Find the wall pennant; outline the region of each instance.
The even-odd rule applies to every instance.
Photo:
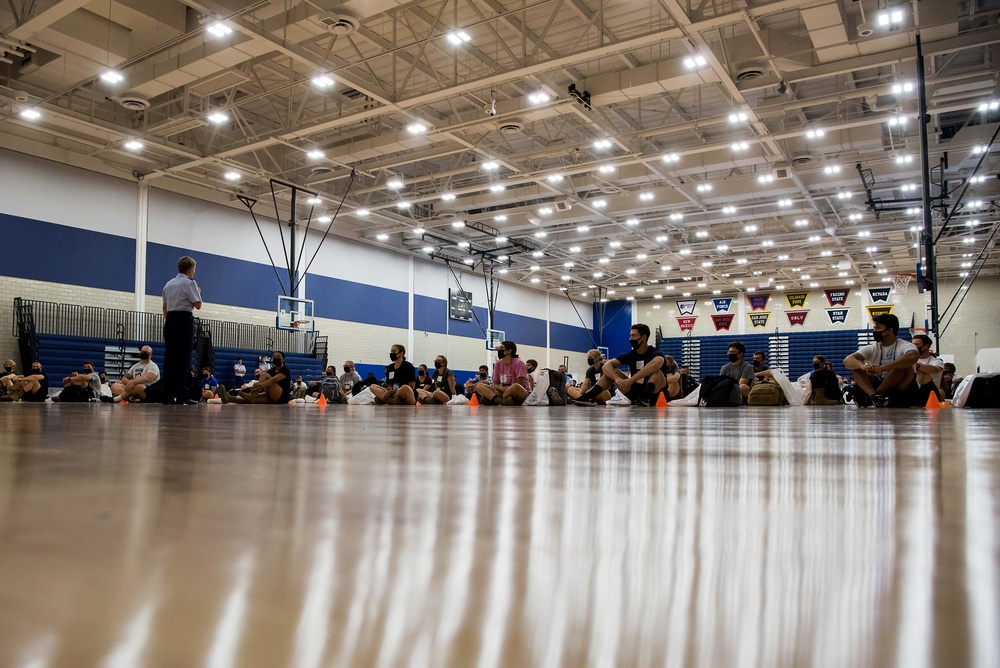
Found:
[[[831,324],[846,324],[850,308],[840,308],[838,309],[827,309],[826,312],[830,320]]]
[[[808,298],[809,292],[794,292],[790,293],[785,293],[785,295],[789,308],[803,308],[805,305]]]
[[[874,318],[884,314],[888,314],[892,312],[893,308],[893,305],[880,306],[869,305],[865,307],[869,315],[869,317],[874,323]]]
[[[826,290],[825,293],[826,297],[831,307],[836,306],[846,306],[848,296],[850,292],[850,288],[844,288],[846,289]]]
[[[693,315],[698,300],[691,299],[693,300],[679,300],[675,301],[680,315]]]
[[[713,299],[713,302],[716,312],[729,312],[734,298],[717,298]]]
[[[868,290],[873,302],[887,302],[891,291],[891,287],[881,287],[879,288],[869,288]]]
[[[692,331],[694,327],[697,317],[696,316],[692,317],[677,317],[679,327],[681,332],[688,331]]]
[[[752,295],[747,295],[747,298],[752,311],[762,311],[766,309],[770,294],[754,294]]]
[[[756,328],[766,328],[769,318],[770,312],[760,312],[756,313],[749,313],[748,316],[753,327]]]
[[[720,315],[711,315],[715,327],[716,331],[729,330],[735,317],[735,314],[724,314]]]
[[[801,311],[786,311],[786,313],[790,326],[798,325],[803,326],[809,311],[807,310],[803,310]]]

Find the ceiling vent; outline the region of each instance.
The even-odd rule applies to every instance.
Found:
[[[312,168],[311,173],[312,176],[320,176],[327,175],[333,172],[332,168],[325,166],[317,166]]]
[[[325,14],[319,17],[319,21],[327,31],[337,35],[347,35],[356,32],[360,27],[360,22],[356,19],[349,16],[338,14]]]
[[[744,63],[737,66],[735,76],[738,81],[747,81],[763,77],[767,70],[765,66],[757,62],[751,62],[747,63]]]
[[[791,163],[794,165],[802,165],[810,163],[814,160],[810,153],[804,151],[795,153],[791,157]]]
[[[118,103],[125,108],[131,111],[142,111],[148,109],[150,106],[150,102],[146,97],[136,93],[126,93],[117,98]]]
[[[520,120],[506,120],[500,123],[499,128],[500,133],[505,136],[509,136],[517,134],[523,131],[525,126]]]

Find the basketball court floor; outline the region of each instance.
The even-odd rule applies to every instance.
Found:
[[[860,410],[850,407],[708,409],[584,408],[122,406],[0,405],[0,666],[67,666],[482,666],[846,666],[997,666],[1000,662],[1000,456],[996,410]]]

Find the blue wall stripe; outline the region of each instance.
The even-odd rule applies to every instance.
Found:
[[[602,337],[596,337],[604,346],[608,348],[610,357],[616,357],[631,349],[629,343],[632,314],[631,316],[632,302],[627,300],[616,300],[607,302],[603,306],[605,307]],[[595,329],[601,327],[598,310],[598,304],[594,304],[594,317]]]
[[[408,325],[408,297],[407,293],[309,273],[307,277],[307,297],[315,301],[315,316],[361,323],[406,329]]]
[[[82,229],[0,213],[0,237],[10,240],[11,251],[0,266],[0,274],[27,279],[102,289],[130,292],[134,290],[135,239]]]
[[[273,270],[270,266],[209,253],[174,247],[150,242],[147,246],[146,292],[150,295],[160,295],[166,282],[177,275],[177,260],[187,254],[197,260],[196,280],[201,289],[205,301],[239,307],[276,311],[278,295],[281,291]]]

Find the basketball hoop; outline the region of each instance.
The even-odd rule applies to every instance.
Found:
[[[891,275],[893,287],[893,302],[898,304],[902,299],[903,295],[907,292],[908,286],[911,280],[916,278],[916,274],[905,273],[900,274],[895,274]]]

